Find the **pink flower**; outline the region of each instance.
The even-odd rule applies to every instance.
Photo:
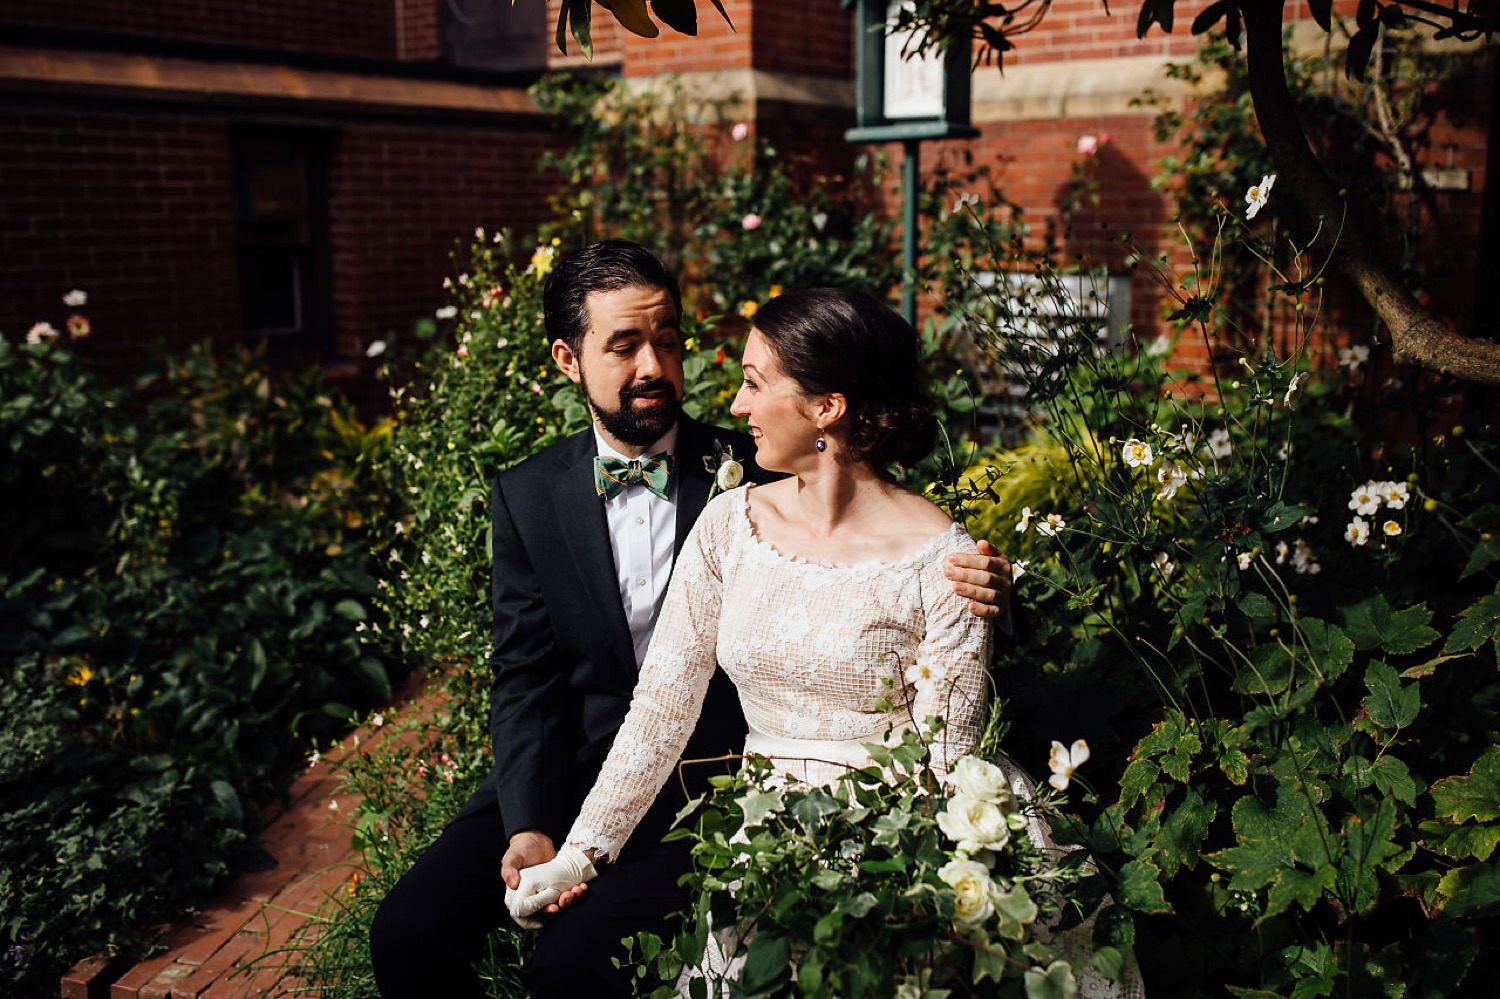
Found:
[[[1109,142],[1109,133],[1101,133],[1097,135],[1087,134],[1082,136],[1077,140],[1076,153],[1081,156],[1091,156],[1096,155],[1100,148]]]
[[[457,357],[463,358],[468,356],[468,352],[465,346],[460,345],[457,349]]]
[[[743,141],[749,134],[749,125],[743,122],[738,122],[732,128],[731,133],[733,140],[737,142]]]
[[[752,231],[761,225],[762,217],[755,213],[748,213],[742,220],[742,228],[748,231]]]

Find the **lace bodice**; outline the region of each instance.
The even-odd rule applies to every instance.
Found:
[[[747,488],[726,492],[707,506],[684,545],[626,717],[598,779],[566,841],[613,859],[670,775],[694,727],[716,662],[735,683],[750,727],[786,739],[879,741],[889,727],[904,728],[940,713],[948,724],[933,751],[938,767],[973,747],[983,723],[988,626],[970,613],[943,573],[949,552],[976,550],[972,539],[956,524],[901,560],[829,566],[784,556],[756,535],[749,514]],[[942,684],[909,683],[905,673],[915,663],[946,673]],[[895,709],[881,710],[882,698]]]

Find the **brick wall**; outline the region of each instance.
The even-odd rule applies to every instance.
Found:
[[[406,61],[429,60],[439,57],[439,42],[437,4],[445,0],[390,0],[395,4],[397,25],[397,58]]]
[[[447,302],[440,281],[454,272],[449,258],[457,241],[470,242],[476,225],[492,231],[505,226],[520,234],[532,231],[546,216],[548,181],[534,169],[536,160],[552,137],[538,132],[428,132],[391,128],[349,128],[341,138],[331,168],[330,226],[333,258],[334,350],[341,357],[361,357],[367,343],[394,330],[400,335],[408,334],[414,321]]]
[[[67,0],[7,0],[0,10],[0,25],[108,33],[154,39],[250,47],[280,51],[382,59],[397,57],[397,7],[412,0],[257,0],[253,2],[227,2],[220,0]],[[424,0],[430,5],[442,0]],[[403,17],[403,27],[412,23]]]
[[[73,287],[91,294],[86,311],[95,329],[85,352],[103,368],[128,368],[158,341],[181,345],[206,336],[220,338],[237,333],[239,324],[230,163],[224,122],[79,112],[0,112],[0,259],[0,331],[17,340],[35,321],[48,320],[61,329],[68,312],[59,299]]]
[[[765,71],[841,79],[853,79],[853,15],[837,0],[755,0],[754,68]],[[732,3],[726,6],[738,27],[739,18]],[[748,32],[748,24],[740,29]]]

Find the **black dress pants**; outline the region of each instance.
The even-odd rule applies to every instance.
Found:
[[[482,999],[486,993],[473,965],[482,955],[487,936],[500,926],[514,926],[505,907],[500,867],[507,840],[494,790],[483,790],[488,802],[471,801],[391,891],[376,912],[369,939],[377,984],[384,999]],[[686,843],[660,844],[654,837],[635,835],[617,863],[606,866],[580,899],[562,913],[547,917],[522,976],[534,999],[632,995],[628,971],[614,967],[610,959],[626,955],[620,939],[648,929],[666,939],[677,930],[674,915],[687,909],[690,895],[676,881],[691,866]]]

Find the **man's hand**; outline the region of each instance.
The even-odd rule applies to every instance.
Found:
[[[539,928],[542,923],[537,914],[543,911],[555,912],[560,897],[595,877],[596,873],[590,858],[575,846],[567,845],[552,860],[522,870],[518,886],[506,888],[506,906],[513,919],[523,928]]]
[[[508,848],[502,858],[502,879],[509,889],[519,888],[522,869],[542,864],[556,857],[557,851],[550,837],[537,830],[525,830],[510,837]]]
[[[969,611],[980,618],[1000,617],[1009,611],[1012,583],[1012,568],[1009,559],[986,540],[979,540],[977,553],[954,553],[949,555],[945,575],[952,581],[955,593],[970,600]]]

